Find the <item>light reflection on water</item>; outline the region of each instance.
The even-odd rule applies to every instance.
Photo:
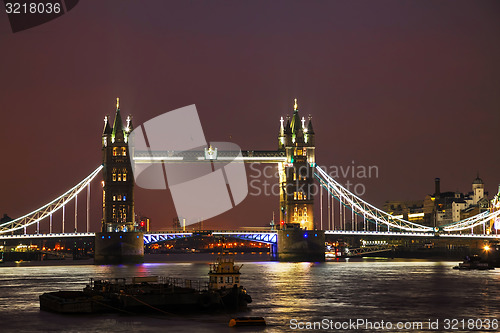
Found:
[[[282,263],[265,261],[245,262],[242,271],[242,282],[255,301],[250,304],[251,311],[242,315],[263,316],[270,325],[261,332],[290,332],[289,320],[293,318],[303,321],[319,321],[325,318],[335,321],[363,318],[374,321],[428,321],[428,319],[463,318],[500,319],[500,270],[488,271],[458,271],[452,269],[453,262],[379,260],[375,261],[361,261],[314,263]],[[90,332],[160,332],[168,328],[168,332],[236,332],[226,326],[230,317],[222,314],[214,315],[188,315],[172,318],[156,315],[125,316],[116,314],[64,316],[39,311],[38,296],[44,292],[66,289],[78,290],[84,287],[90,277],[105,278],[159,275],[193,279],[207,279],[208,261],[188,263],[181,262],[110,266],[76,265],[64,266],[0,267],[0,320],[2,332],[37,331]],[[249,328],[242,331],[254,332],[257,328]]]

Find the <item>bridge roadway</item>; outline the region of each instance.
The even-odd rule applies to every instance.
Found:
[[[233,237],[239,239],[270,244],[277,244],[277,232],[273,230],[267,231],[224,231],[202,230],[203,231],[180,232],[181,231],[163,232],[154,232],[144,233],[144,244],[150,244],[158,242],[194,236],[201,236],[205,235]],[[467,239],[496,239],[500,240],[500,235],[492,234],[459,234],[426,232],[418,232],[362,231],[353,231],[327,230],[324,235],[349,236],[406,237],[446,238]],[[75,233],[61,233],[37,234],[0,235],[0,240],[9,240],[46,239],[69,238],[94,238],[96,233],[90,232],[77,232]]]
[[[165,152],[161,151],[141,151],[135,150],[132,155],[133,162],[139,164],[143,163],[147,164],[154,163],[168,163],[191,162],[231,162],[256,163],[277,163],[286,162],[287,159],[284,151],[217,151],[212,155],[209,154],[207,150],[203,151],[169,151]]]
[[[158,242],[188,237],[208,235],[217,236],[228,236],[246,240],[270,244],[277,244],[277,235],[276,231],[262,232],[240,231],[212,231],[202,230],[204,231],[180,232],[173,231],[171,232],[156,232],[144,233],[144,244],[150,244]],[[75,233],[60,233],[38,234],[30,234],[0,235],[0,240],[19,240],[42,239],[78,238],[81,239],[96,237],[94,232],[77,232]]]

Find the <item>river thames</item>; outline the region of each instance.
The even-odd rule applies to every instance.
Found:
[[[310,328],[323,329],[327,331],[390,331],[394,332],[445,331],[497,331],[495,323],[500,317],[500,270],[484,271],[460,271],[451,269],[457,262],[385,259],[362,259],[347,261],[330,261],[323,263],[289,263],[268,261],[267,255],[244,255],[237,257],[237,262],[244,264],[242,271],[242,284],[253,298],[249,311],[238,315],[265,317],[268,326],[261,328],[254,327],[233,329],[228,327],[229,315],[187,315],[170,317],[153,313],[134,316],[115,314],[61,315],[39,311],[38,297],[41,293],[63,289],[81,290],[90,278],[106,279],[110,278],[154,275],[180,277],[190,279],[207,279],[208,265],[216,257],[206,254],[171,255],[171,262],[149,263],[137,265],[103,266],[58,263],[54,266],[47,263],[22,263],[18,266],[0,267],[0,332],[38,332],[42,331],[79,332],[245,332],[287,332]]]

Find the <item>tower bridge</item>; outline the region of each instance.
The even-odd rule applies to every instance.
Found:
[[[280,214],[279,223],[266,232],[230,231],[202,231],[214,236],[231,237],[269,244],[273,252],[283,259],[293,259],[302,256],[307,260],[324,260],[324,247],[325,237],[362,237],[425,239],[498,240],[498,230],[500,226],[500,195],[496,196],[489,210],[456,222],[436,227],[415,223],[390,214],[363,200],[345,188],[324,170],[315,163],[315,134],[311,119],[300,118],[296,100],[292,115],[286,119],[281,118],[278,134],[278,149],[274,151],[250,150],[238,152],[220,150],[211,146],[199,151],[137,151],[129,149],[128,138],[133,128],[131,117],[127,117],[124,125],[118,99],[113,127],[106,115],[102,139],[102,164],[81,181],[69,190],[40,208],[16,219],[0,223],[0,240],[27,239],[76,238],[95,238],[96,262],[141,261],[145,244],[193,236],[198,232],[141,233],[135,220],[134,193],[134,181],[131,163],[148,163],[221,162],[230,161],[246,163],[273,163],[278,165],[278,179],[280,190],[279,206]],[[351,211],[351,224],[345,223],[335,230],[319,230],[317,220],[314,216],[315,197],[311,187],[316,181],[321,187],[320,216],[322,220],[323,210],[322,199],[324,190],[327,198],[336,200],[342,208],[339,213],[346,209]],[[90,232],[90,185],[102,173],[102,195],[103,199],[101,231]],[[85,188],[87,193],[86,232],[79,231],[77,210],[78,196]],[[73,201],[75,208],[74,227],[66,218],[66,206]],[[62,220],[54,221],[54,213],[62,210]],[[49,227],[49,233],[40,233],[40,223]],[[27,231],[36,227],[35,233]]]

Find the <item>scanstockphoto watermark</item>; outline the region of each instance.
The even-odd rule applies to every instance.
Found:
[[[377,165],[365,165],[357,164],[353,160],[350,165],[342,166],[335,165],[327,166],[318,166],[323,170],[331,177],[335,179],[349,191],[358,196],[363,196],[366,192],[366,186],[363,181],[379,177],[379,170]],[[248,166],[250,170],[248,176],[249,190],[248,194],[251,196],[279,196],[280,192],[279,176],[279,171],[277,165],[267,165],[263,166],[258,163],[252,163]],[[312,173],[314,169],[308,166],[302,166],[295,169],[291,168],[285,168],[284,172],[287,179],[292,179],[292,182],[288,182],[286,190],[288,193],[297,192],[309,193],[313,196],[319,194],[320,188],[320,184],[316,182],[310,183],[306,183],[300,180],[314,178]]]
[[[294,318],[289,320],[288,325],[291,330],[305,330],[309,331],[312,330],[316,331],[320,330],[335,331],[357,331],[361,330],[366,331],[412,331],[416,330],[423,331],[457,331],[472,330],[497,331],[499,327],[499,320],[496,318],[457,318],[431,319],[412,321],[403,321],[375,320],[362,318],[343,320],[334,320],[327,318],[317,321],[305,321]]]

